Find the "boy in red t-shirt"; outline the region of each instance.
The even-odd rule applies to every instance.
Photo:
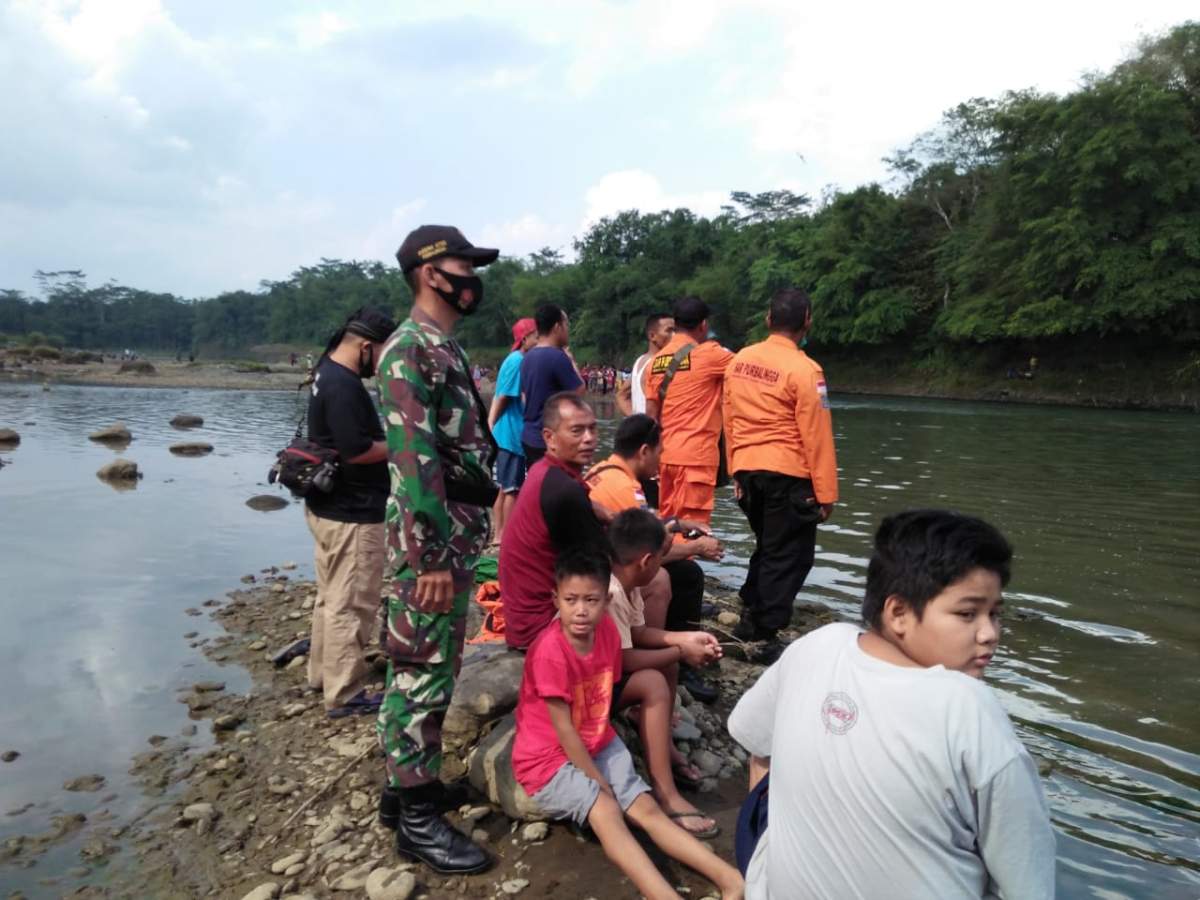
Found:
[[[611,570],[607,557],[581,548],[560,555],[555,566],[557,619],[536,638],[528,650],[516,714],[517,729],[512,756],[514,775],[535,803],[548,815],[590,825],[610,858],[646,898],[679,898],[626,827],[625,815],[671,857],[695,869],[718,885],[725,900],[744,897],[742,876],[665,815],[634,768],[631,755],[608,722],[614,687],[622,675],[619,630],[607,613]]]

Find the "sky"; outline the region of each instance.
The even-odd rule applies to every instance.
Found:
[[[218,0],[0,0],[0,117],[7,125],[0,147],[0,286],[33,292],[35,270],[82,269],[94,286],[108,281],[195,298],[255,287],[325,258],[389,261],[407,232],[421,223],[457,224],[472,242],[518,257],[547,245],[570,255],[572,239],[601,217],[634,208],[647,212],[685,206],[702,215],[715,214],[733,191],[787,189],[812,195],[890,178],[881,158],[936,125],[943,111],[966,99],[1025,88],[1062,93],[1075,89],[1087,71],[1105,71],[1134,50],[1138,40],[1197,16],[1194,0],[1109,4],[1015,0],[1000,5],[951,2],[809,4],[790,0],[590,0],[435,4]]]

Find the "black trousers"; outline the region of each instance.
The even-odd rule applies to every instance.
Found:
[[[772,634],[790,623],[795,599],[813,565],[817,526],[821,520],[821,509],[815,498],[811,481],[768,471],[737,472],[742,494],[739,504],[748,519],[756,540],[756,548],[750,560],[746,580],[740,592],[744,612],[758,631]]]
[[[671,600],[667,610],[664,630],[673,631],[692,631],[700,627],[702,601],[704,589],[704,573],[700,566],[692,560],[685,559],[664,564],[663,568],[669,576],[671,587]]]
[[[522,447],[524,452],[526,467],[526,472],[535,463],[543,457],[546,452],[546,448],[536,448],[522,442]]]

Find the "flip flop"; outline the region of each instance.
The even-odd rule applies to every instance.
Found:
[[[680,824],[681,828],[686,831],[693,837],[701,840],[714,838],[720,834],[720,827],[714,821],[713,826],[705,831],[693,831]],[[673,812],[667,813],[668,818],[676,821],[688,818],[708,819],[712,817],[698,811],[692,812]]]
[[[327,717],[331,719],[337,719],[355,715],[377,714],[382,700],[382,694],[369,694],[364,690],[348,700],[343,705],[327,710]]]
[[[702,778],[697,778],[688,771],[692,766],[686,763],[675,763],[671,765],[673,778],[677,786],[683,788],[690,790],[697,790],[701,784]],[[689,813],[684,815],[694,815]]]

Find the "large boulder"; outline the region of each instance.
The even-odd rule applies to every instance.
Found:
[[[180,428],[194,428],[203,426],[204,420],[201,416],[197,415],[180,413],[175,416],[170,423],[173,427]]]
[[[280,496],[266,494],[254,495],[246,501],[246,505],[255,510],[260,511],[272,511],[284,508],[289,505],[289,501]]]
[[[176,455],[187,456],[200,456],[210,454],[213,450],[213,445],[205,442],[184,442],[171,445],[169,448],[170,452]]]
[[[124,459],[117,459],[107,464],[97,471],[97,477],[108,482],[136,482],[141,476],[135,461]]]
[[[448,779],[453,780],[465,773],[467,756],[471,747],[475,746],[491,724],[515,708],[519,694],[525,656],[509,649],[503,642],[467,646],[460,674],[455,683],[453,698],[443,725],[443,771]]]
[[[478,744],[470,759],[469,776],[471,784],[494,804],[499,805],[510,819],[529,821],[546,820],[546,816],[532,801],[514,777],[512,767],[512,748],[515,735],[515,716],[511,713],[495,724],[490,733]]]
[[[14,430],[6,428],[0,428],[0,447],[14,447],[18,445],[21,439],[19,433]]]
[[[115,444],[128,444],[132,439],[132,434],[123,422],[119,422],[95,432],[89,435],[90,440],[102,443]]]

